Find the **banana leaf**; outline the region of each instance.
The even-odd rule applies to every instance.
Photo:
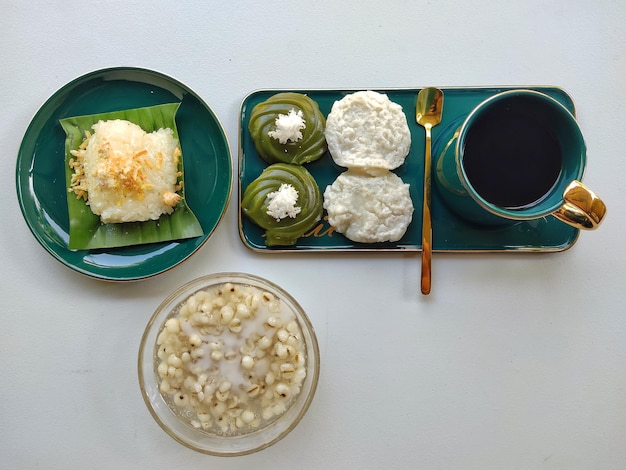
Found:
[[[183,184],[182,194],[183,198],[171,214],[164,214],[157,220],[123,223],[105,224],[100,221],[100,217],[92,212],[89,206],[84,200],[76,198],[73,192],[68,191],[67,200],[69,219],[69,249],[73,250],[110,248],[169,241],[197,237],[203,235],[202,227],[185,201]],[[161,105],[89,115],[78,116],[61,119],[60,123],[66,135],[65,146],[65,169],[66,187],[70,188],[71,177],[73,172],[69,165],[69,161],[72,156],[70,151],[78,149],[85,136],[85,131],[91,131],[91,127],[101,120],[125,119],[138,125],[148,134],[161,128],[171,128],[175,138],[179,140],[175,120],[175,116],[180,103],[172,103]],[[182,155],[179,160],[179,169],[182,173],[181,180],[185,179]]]

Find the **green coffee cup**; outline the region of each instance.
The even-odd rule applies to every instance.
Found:
[[[515,89],[496,94],[479,104],[451,134],[443,137],[443,148],[435,157],[435,178],[436,186],[447,206],[462,218],[478,224],[499,225],[552,216],[580,229],[596,229],[606,213],[606,207],[602,200],[580,182],[586,166],[586,146],[576,119],[560,102],[535,90]]]

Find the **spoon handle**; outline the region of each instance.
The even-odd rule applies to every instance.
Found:
[[[425,125],[426,137],[424,171],[423,206],[422,227],[421,287],[422,294],[426,295],[430,294],[431,286],[432,243],[431,202],[431,125]]]

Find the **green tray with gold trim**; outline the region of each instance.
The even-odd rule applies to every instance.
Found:
[[[267,167],[267,163],[258,155],[248,130],[249,115],[254,106],[279,92],[292,91],[306,94],[317,102],[323,114],[327,116],[334,102],[357,90],[287,90],[267,89],[255,91],[247,95],[241,103],[239,124],[238,221],[240,237],[245,246],[254,251],[272,253],[336,251],[343,252],[400,252],[421,251],[421,214],[424,170],[423,166],[425,139],[424,129],[415,122],[416,98],[420,88],[403,88],[399,89],[374,89],[379,92],[387,94],[391,100],[401,105],[406,115],[412,139],[410,151],[403,165],[393,171],[410,185],[410,192],[415,210],[412,221],[402,239],[397,242],[368,244],[354,242],[334,231],[327,221],[325,212],[322,220],[292,246],[266,247],[264,240],[264,231],[242,215],[240,202],[245,188]],[[550,216],[537,220],[517,223],[502,227],[487,227],[470,223],[458,217],[446,207],[435,186],[432,198],[433,252],[557,252],[566,250],[575,243],[579,235],[579,230],[565,224]],[[572,99],[562,88],[550,86],[525,86],[521,87],[458,87],[444,88],[444,109],[441,123],[432,129],[433,147],[433,162],[442,150],[451,133],[476,106],[484,100],[502,91],[518,88],[538,90],[556,99],[575,115],[575,107]],[[345,169],[336,165],[327,152],[322,158],[305,166],[313,176],[323,192]]]

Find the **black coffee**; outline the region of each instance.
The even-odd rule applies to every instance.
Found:
[[[537,202],[548,193],[559,177],[562,161],[560,146],[554,135],[544,126],[536,120],[523,115],[515,110],[513,106],[504,103],[496,105],[477,120],[467,134],[464,150],[464,167],[468,179],[476,191],[487,201],[500,207],[512,209],[520,209]]]

